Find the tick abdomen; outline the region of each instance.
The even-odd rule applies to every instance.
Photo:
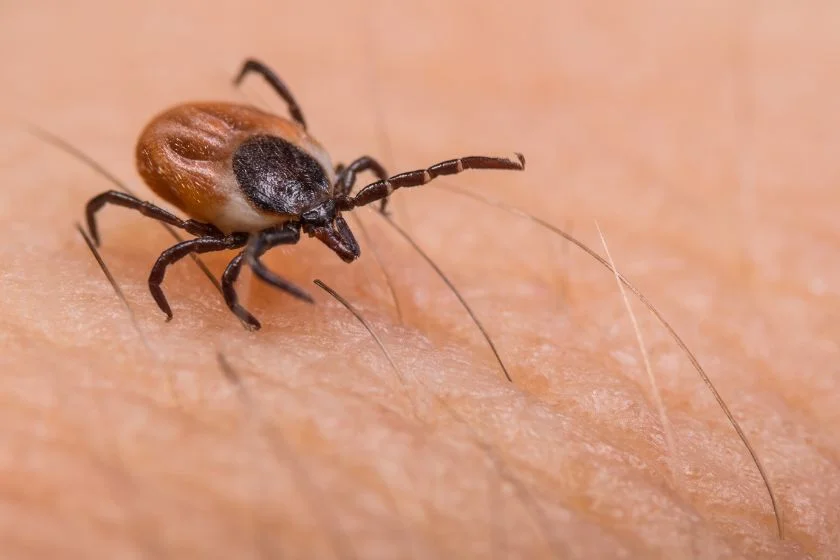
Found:
[[[300,212],[299,207],[328,198],[334,179],[331,161],[326,151],[296,123],[247,105],[208,102],[184,104],[172,108],[154,118],[140,135],[136,150],[137,167],[142,178],[153,191],[194,219],[214,224],[225,232],[239,231],[254,232],[286,221]],[[300,186],[303,178],[319,180],[307,184],[309,191]],[[292,168],[274,169],[284,165],[283,155]],[[260,151],[266,156],[261,161]]]

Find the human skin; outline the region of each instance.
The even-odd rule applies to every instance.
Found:
[[[0,7],[0,102],[0,217],[3,270],[0,274],[0,549],[7,558],[355,558],[837,557],[840,519],[840,312],[837,205],[840,82],[834,71],[840,8],[834,3],[643,2],[582,5],[578,2],[426,2],[422,8],[384,3],[145,2],[132,6],[93,1],[25,3]],[[26,121],[66,138],[151,201],[133,168],[134,140],[155,113],[185,100],[229,100],[259,104],[284,115],[284,107],[256,77],[238,93],[229,82],[245,56],[258,56],[281,74],[300,101],[312,131],[339,162],[369,153],[397,173],[459,155],[525,153],[526,172],[469,172],[443,181],[514,205],[571,232],[602,254],[596,221],[621,272],[655,303],[703,364],[763,462],[784,516],[785,539],[779,540],[767,491],[742,443],[679,347],[641,305],[633,303],[673,437],[669,443],[628,313],[613,275],[574,247],[521,218],[429,186],[395,193],[393,215],[451,278],[489,331],[514,381],[509,384],[463,308],[424,260],[372,211],[357,211],[370,239],[350,220],[362,244],[363,258],[349,267],[314,239],[271,252],[264,262],[310,291],[318,304],[303,304],[244,275],[239,284],[244,300],[263,323],[261,332],[245,332],[196,266],[187,260],[171,268],[164,284],[175,318],[167,324],[148,293],[146,278],[155,257],[174,241],[159,225],[130,211],[109,207],[101,212],[102,255],[128,299],[134,323],[74,228],[89,197],[112,187],[104,178],[27,131]],[[361,310],[393,358],[396,370],[355,317],[310,282],[321,278]],[[232,253],[204,257],[217,276]],[[398,314],[385,279],[390,278],[398,301]]]

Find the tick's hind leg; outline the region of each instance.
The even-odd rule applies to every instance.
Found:
[[[234,287],[234,285],[240,273],[243,262],[245,251],[242,251],[233,258],[228,265],[223,273],[221,282],[223,295],[226,303],[230,310],[251,330],[259,330],[261,326],[259,321],[239,303],[239,299]]]
[[[150,292],[161,310],[166,314],[168,322],[172,317],[172,312],[170,307],[161,287],[167,267],[191,253],[202,253],[239,248],[245,245],[247,241],[247,234],[232,234],[221,238],[213,237],[202,237],[181,242],[164,251],[160,256],[153,267],[148,280]]]
[[[183,229],[192,235],[210,237],[222,237],[222,232],[213,225],[192,220],[183,220],[171,213],[151,203],[143,201],[131,195],[118,191],[111,190],[101,193],[90,200],[86,206],[86,217],[89,233],[98,247],[100,240],[95,215],[105,204],[112,204],[136,210],[145,216],[152,218],[175,227]]]

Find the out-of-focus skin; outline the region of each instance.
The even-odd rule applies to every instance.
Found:
[[[0,293],[0,548],[8,558],[351,558],[836,557],[840,534],[840,275],[837,209],[840,175],[839,7],[834,3],[633,2],[623,6],[573,2],[426,2],[422,8],[395,3],[153,2],[127,7],[113,2],[21,3],[0,7],[0,179]],[[88,168],[26,132],[23,119],[65,137],[151,200],[132,167],[135,137],[153,114],[184,100],[240,100],[283,111],[284,107],[256,77],[237,93],[229,83],[245,56],[258,56],[276,69],[294,91],[317,138],[342,162],[364,154],[380,157],[396,173],[460,155],[525,153],[526,172],[470,172],[445,181],[507,202],[570,230],[599,251],[597,219],[620,269],[660,308],[703,363],[762,458],[784,513],[785,541],[778,540],[767,492],[741,443],[683,354],[642,307],[634,303],[673,432],[675,448],[669,450],[635,337],[613,277],[584,255],[529,223],[429,186],[395,193],[394,214],[459,286],[491,333],[516,383],[508,384],[458,302],[419,256],[371,211],[358,212],[373,242],[351,221],[363,247],[363,259],[349,267],[313,239],[267,255],[268,265],[314,292],[319,304],[309,306],[245,278],[241,285],[264,330],[246,333],[196,267],[187,261],[171,269],[164,285],[176,317],[167,325],[148,293],[145,279],[156,256],[173,241],[159,225],[121,208],[102,211],[102,252],[136,315],[136,329],[73,227],[89,197],[112,187]],[[393,355],[404,384],[358,321],[309,282],[317,276],[361,308]],[[404,320],[399,322],[373,248],[392,277]],[[216,359],[222,352],[242,385],[225,377]],[[205,258],[217,274],[231,255]]]

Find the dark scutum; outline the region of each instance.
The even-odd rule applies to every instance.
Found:
[[[233,155],[232,164],[236,178],[246,197],[260,210],[283,214],[298,215],[330,197],[330,184],[324,169],[312,156],[283,139],[275,136],[261,135],[250,138],[241,144]]]

